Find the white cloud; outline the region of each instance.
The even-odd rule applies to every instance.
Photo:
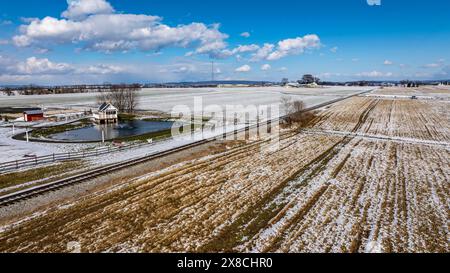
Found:
[[[427,68],[438,68],[442,66],[442,63],[429,63],[431,64],[426,64],[422,67]]]
[[[35,51],[36,54],[45,54],[50,52],[50,50],[45,48],[37,48]]]
[[[430,73],[422,72],[418,72],[414,74],[414,77],[417,78],[427,78],[431,77],[431,74]]]
[[[111,65],[92,65],[94,66],[89,66],[85,68],[80,68],[76,70],[76,73],[81,74],[95,74],[102,75],[113,74],[117,74],[125,71],[122,67]]]
[[[333,53],[337,53],[338,49],[338,47],[336,46],[332,48],[329,50]]]
[[[291,39],[286,39],[278,42],[276,49],[274,44],[266,44],[255,53],[252,57],[251,61],[257,61],[266,60],[271,61],[278,60],[284,57],[291,55],[296,55],[304,53],[305,50],[310,49],[318,48],[322,45],[320,43],[320,39],[317,35],[313,34],[311,35],[307,35],[303,37],[299,37]]]
[[[233,52],[234,54],[239,53],[253,52],[259,50],[260,47],[259,46],[255,44],[250,44],[252,45],[239,45],[237,48],[233,49]]]
[[[74,68],[70,65],[65,63],[54,63],[50,61],[46,58],[41,59],[34,57],[29,57],[25,62],[21,62],[17,64],[15,72],[19,74],[29,75],[44,74],[48,75],[55,74],[65,74],[69,72],[73,71]]]
[[[310,49],[319,48],[321,44],[320,45],[320,40],[318,36],[314,34],[310,35],[307,35],[303,37],[298,37],[294,39],[287,39],[279,42],[278,45],[277,50],[271,53],[267,56],[267,60],[277,60],[284,57],[289,55],[293,55],[302,54],[306,49]]]
[[[383,64],[386,65],[393,65],[393,62],[389,60],[385,60]]]
[[[275,47],[275,45],[267,43],[263,45],[264,46],[257,50],[257,52],[252,55],[251,61],[258,61],[266,59],[268,55],[272,52]]]
[[[261,66],[261,70],[263,71],[267,71],[271,69],[271,66],[269,64],[265,64]]]
[[[183,64],[179,66],[178,66],[172,70],[172,72],[177,73],[191,73],[196,71],[197,70],[195,66],[190,64],[189,65]]]
[[[385,73],[377,71],[372,71],[370,72],[366,72],[358,73],[354,76],[366,78],[377,78],[388,77],[392,77],[394,73],[388,72]]]
[[[342,74],[340,73],[328,72],[323,73],[319,74],[319,77],[328,79],[329,78],[333,78],[342,76]]]
[[[20,27],[20,35],[14,36],[13,40],[16,46],[22,47],[34,45],[45,46],[64,43],[79,43],[86,49],[106,52],[121,51],[136,49],[148,51],[153,50],[157,51],[167,47],[195,48],[194,53],[201,54],[213,54],[226,48],[227,35],[219,31],[220,24],[215,24],[208,26],[202,23],[194,23],[173,27],[163,24],[161,17],[148,15],[125,14],[109,13],[115,11],[99,3],[108,3],[103,1],[85,6],[88,0],[72,1],[68,9],[63,15],[68,19],[59,19],[51,17],[46,17],[42,19],[32,19],[31,22]],[[73,16],[82,14],[93,14],[76,20]]]
[[[244,32],[240,34],[241,37],[248,38],[251,36],[249,32]]]
[[[125,72],[125,68],[119,66],[102,64],[83,66],[77,66],[61,62],[60,63],[51,61],[49,59],[45,58],[30,57],[23,61],[13,59],[6,57],[0,56],[0,74],[7,75],[11,78],[25,78],[20,76],[28,76],[29,79],[35,78],[47,75],[58,75],[62,76],[71,75],[107,75]]]
[[[17,62],[9,57],[0,55],[0,75],[2,74],[6,74],[10,69],[13,66],[17,64]]]
[[[65,18],[76,20],[83,19],[90,15],[97,14],[110,14],[115,12],[114,8],[107,1],[103,0],[67,0],[68,6],[67,10],[60,15]]]
[[[226,58],[236,55],[237,58],[241,58],[240,54],[243,53],[253,52],[259,50],[260,47],[258,45],[254,44],[249,44],[251,45],[240,45],[233,49],[226,49],[219,51],[214,54],[213,54],[215,58]]]
[[[149,78],[149,72],[154,71],[154,73],[150,73],[155,77],[154,81],[162,82],[166,81],[194,81],[201,80],[210,79],[211,75],[211,63],[209,62],[198,61],[193,59],[184,59],[173,63],[156,65],[154,64],[143,64],[145,71],[141,69],[131,66],[126,68],[130,75],[138,76],[143,81],[149,81],[148,76]],[[220,67],[223,64],[219,63],[215,63],[215,71],[214,71],[217,80],[221,77],[217,77],[223,73]]]
[[[185,25],[170,26],[163,23],[161,17],[142,14],[124,14],[115,12],[114,8],[105,0],[70,0],[67,10],[62,13],[62,18],[56,18],[48,16],[41,19],[35,18],[27,18],[19,29],[20,33],[12,38],[13,42],[17,47],[37,46],[45,48],[60,44],[77,44],[80,49],[109,53],[116,52],[126,52],[131,50],[154,51],[159,52],[162,48],[174,47],[192,49],[185,55],[206,54],[213,58],[225,58],[237,55],[253,53],[250,57],[250,61],[275,60],[291,55],[301,54],[306,50],[320,47],[320,38],[314,34],[281,41],[276,45],[267,43],[262,46],[253,44],[249,45],[241,45],[235,48],[229,49],[227,43],[228,35],[219,30],[220,24],[207,25],[200,23],[192,23]],[[251,35],[247,32],[244,36]]]
[[[430,63],[426,64],[421,67],[424,68],[430,69],[443,67],[445,65],[445,61],[447,61],[443,58],[440,59],[436,61],[438,62]]]
[[[248,65],[244,65],[234,70],[237,72],[247,72],[251,71],[251,67]]]
[[[34,21],[39,19],[40,18],[32,17],[20,17],[20,21],[24,23],[27,23],[28,24]]]
[[[280,68],[276,71],[283,72],[284,72],[288,70],[288,68],[286,67],[282,67]]]
[[[255,53],[251,55],[250,62],[257,62],[265,60],[268,61],[274,61],[292,55],[296,55],[301,54],[305,52],[305,50],[318,48],[322,45],[320,43],[320,39],[317,35],[313,34],[311,35],[307,35],[303,37],[298,37],[293,39],[289,39],[283,40],[278,42],[277,47],[273,44],[267,43],[263,46],[258,48]]]
[[[13,23],[13,22],[9,20],[2,20],[4,21],[0,21],[0,26],[5,26],[14,24]]]
[[[367,0],[367,4],[370,6],[380,6],[381,4],[381,0]]]

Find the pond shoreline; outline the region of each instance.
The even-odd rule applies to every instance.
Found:
[[[134,136],[105,140],[105,143],[112,143],[116,141],[144,141],[144,139],[151,139],[158,140],[168,138],[171,136],[171,129],[165,130],[147,134],[143,134]],[[77,141],[73,140],[71,141],[59,140],[47,138],[39,138],[29,137],[30,142],[44,143],[65,144],[91,144],[102,143],[102,141]],[[15,140],[26,141],[26,133],[21,133],[11,137]],[[28,133],[30,134],[32,131],[31,129]],[[135,139],[140,138],[142,139]]]
[[[65,125],[53,126],[42,128],[38,128],[28,131],[30,142],[51,143],[60,144],[87,144],[102,143],[102,139],[89,139],[85,140],[69,139],[57,139],[51,137],[62,133],[85,129],[97,126],[96,122],[86,122],[86,120],[78,124],[72,124],[68,127]],[[171,137],[172,129],[173,121],[166,119],[159,119],[153,118],[148,120],[132,119],[126,119],[121,122],[123,123],[127,123],[135,121],[146,122],[165,122],[170,123],[170,128],[166,128],[159,130],[152,131],[144,133],[140,133],[135,135],[121,136],[105,139],[104,143],[135,141],[140,141],[144,142],[150,139],[155,140],[163,139]],[[26,132],[24,132],[11,137],[16,140],[26,141]],[[58,128],[62,128],[64,130],[58,130]],[[116,128],[113,129],[109,128],[111,130],[116,130]],[[45,132],[45,130],[49,130],[49,132]],[[118,123],[114,125],[120,124]]]

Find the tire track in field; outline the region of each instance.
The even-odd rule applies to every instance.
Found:
[[[176,168],[148,180],[133,182],[127,187],[86,201],[64,210],[55,212],[29,221],[20,225],[16,228],[2,233],[0,251],[8,250],[13,251],[64,251],[67,240],[82,240],[85,251],[96,252],[115,247],[112,251],[120,251],[120,246],[136,242],[142,242],[143,250],[148,251],[176,251],[179,239],[188,235],[200,225],[183,226],[184,220],[192,224],[193,218],[184,212],[194,209],[201,210],[193,215],[199,219],[196,223],[201,223],[202,217],[208,225],[216,225],[224,222],[227,218],[220,219],[218,212],[222,211],[226,215],[237,210],[238,206],[250,204],[251,192],[267,181],[263,181],[264,176],[253,181],[245,176],[242,191],[237,191],[227,186],[227,193],[221,196],[221,184],[234,175],[245,174],[245,170],[236,166],[244,161],[254,164],[251,158],[257,155],[258,161],[266,160],[260,151],[262,143],[249,144],[213,158]],[[280,154],[274,154],[270,161],[276,161],[278,157],[287,159],[292,152],[290,149],[281,149]],[[149,236],[142,241],[134,235],[150,228],[155,236]],[[168,229],[163,233],[156,229],[164,223],[174,223],[174,221],[181,223],[171,227],[172,231]],[[286,145],[292,146],[291,138],[296,137],[298,133],[291,135],[286,135],[281,144],[282,148]],[[221,198],[210,204],[202,202],[214,195]],[[234,171],[226,177],[227,170],[219,171],[216,170],[224,167]],[[234,204],[236,208],[230,208],[228,212],[223,204]],[[133,226],[134,221],[143,217],[149,218],[143,222],[138,222]],[[210,230],[200,230],[202,236],[210,235]],[[290,169],[287,163],[285,171],[291,172],[296,169]],[[301,149],[301,143],[293,149],[297,150]],[[249,193],[245,198],[246,188]],[[209,213],[213,219],[207,218]],[[204,211],[205,203],[208,209]],[[158,196],[167,196],[162,199]]]
[[[316,204],[330,187],[330,183],[326,182],[320,184],[316,190],[307,197],[307,201],[295,212],[294,216],[289,217],[288,223],[283,224],[282,227],[278,227],[276,231],[277,235],[267,239],[262,246],[258,246],[253,242],[243,243],[246,249],[253,249],[254,251],[273,252],[280,248],[288,234],[295,233],[294,229],[304,218]],[[306,169],[302,170],[294,180],[296,185],[302,187],[307,187],[313,180],[317,180],[317,177],[324,174],[325,170],[330,168],[329,163],[355,138],[354,136],[346,136],[340,141],[321,155],[308,165]],[[297,205],[298,201],[298,191],[283,198],[286,200],[294,200],[288,203],[284,203],[272,212],[273,218],[265,224],[266,228],[271,222],[272,225],[284,217],[285,214]],[[371,100],[367,105],[365,110],[361,113],[357,123],[354,127],[352,131],[358,131],[365,123],[370,114],[377,105],[380,100]],[[328,174],[327,180],[336,178],[342,168],[347,162],[349,155],[346,155],[343,160],[336,164],[332,172]],[[263,204],[268,208],[270,202]],[[260,230],[260,237],[264,231]],[[292,237],[301,236],[299,234]],[[276,196],[282,195],[277,193]],[[361,141],[359,140],[356,145]],[[276,215],[274,212],[278,212]]]
[[[101,215],[94,217],[97,212],[101,210],[107,210],[109,206],[113,206],[123,200],[129,200],[129,204],[133,204],[133,195],[138,200],[140,194],[156,189],[155,193],[159,193],[164,190],[170,190],[171,187],[181,187],[190,182],[189,180],[181,181],[182,184],[175,183],[166,185],[163,182],[180,177],[184,174],[191,173],[206,168],[216,161],[220,161],[224,164],[231,162],[241,155],[251,153],[251,147],[242,147],[226,153],[208,162],[199,162],[187,165],[172,173],[171,172],[164,174],[148,183],[141,183],[141,189],[138,184],[133,188],[129,188],[128,190],[122,191],[120,195],[108,194],[103,198],[87,204],[83,204],[83,217],[88,220],[79,225],[90,226],[94,223],[101,221]],[[38,240],[44,236],[46,229],[55,226],[63,226],[70,222],[75,221],[80,215],[68,213],[64,213],[55,217],[41,221],[30,221],[28,224],[28,229],[23,229],[13,230],[8,234],[2,234],[0,241],[0,251],[3,251],[3,247],[7,246],[4,242],[12,238],[19,238],[24,242]],[[167,205],[167,202],[160,205],[162,206]],[[53,238],[48,238],[48,240],[53,240]],[[160,189],[157,189],[159,185]]]

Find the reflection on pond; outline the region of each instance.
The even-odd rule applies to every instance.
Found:
[[[105,140],[110,140],[135,136],[167,130],[171,128],[174,122],[164,121],[152,121],[134,120],[132,121],[126,121],[113,124],[101,125],[97,124],[93,124],[87,127],[81,128],[52,135],[49,137],[56,140],[73,141],[102,141],[102,132],[104,130]]]

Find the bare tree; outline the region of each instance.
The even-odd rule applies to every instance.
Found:
[[[107,89],[103,89],[99,90],[99,94],[97,95],[97,99],[98,103],[108,102],[112,104],[121,112],[133,113],[138,105],[138,94],[140,87],[133,85],[127,85],[121,84],[123,85],[114,85],[110,86],[109,90]]]
[[[125,92],[125,100],[126,108],[128,112],[133,113],[138,105],[138,93],[139,89],[135,87],[129,87],[131,88],[127,88]]]
[[[284,120],[286,125],[290,127],[290,126],[295,125],[300,128],[306,126],[316,117],[315,113],[310,111],[306,111],[306,104],[302,101],[294,100],[289,97],[281,97],[281,104],[285,111],[285,115]]]
[[[292,102],[292,98],[287,96],[283,96],[282,98],[281,96],[280,102],[281,106],[284,111],[286,115],[290,113],[291,111]]]

